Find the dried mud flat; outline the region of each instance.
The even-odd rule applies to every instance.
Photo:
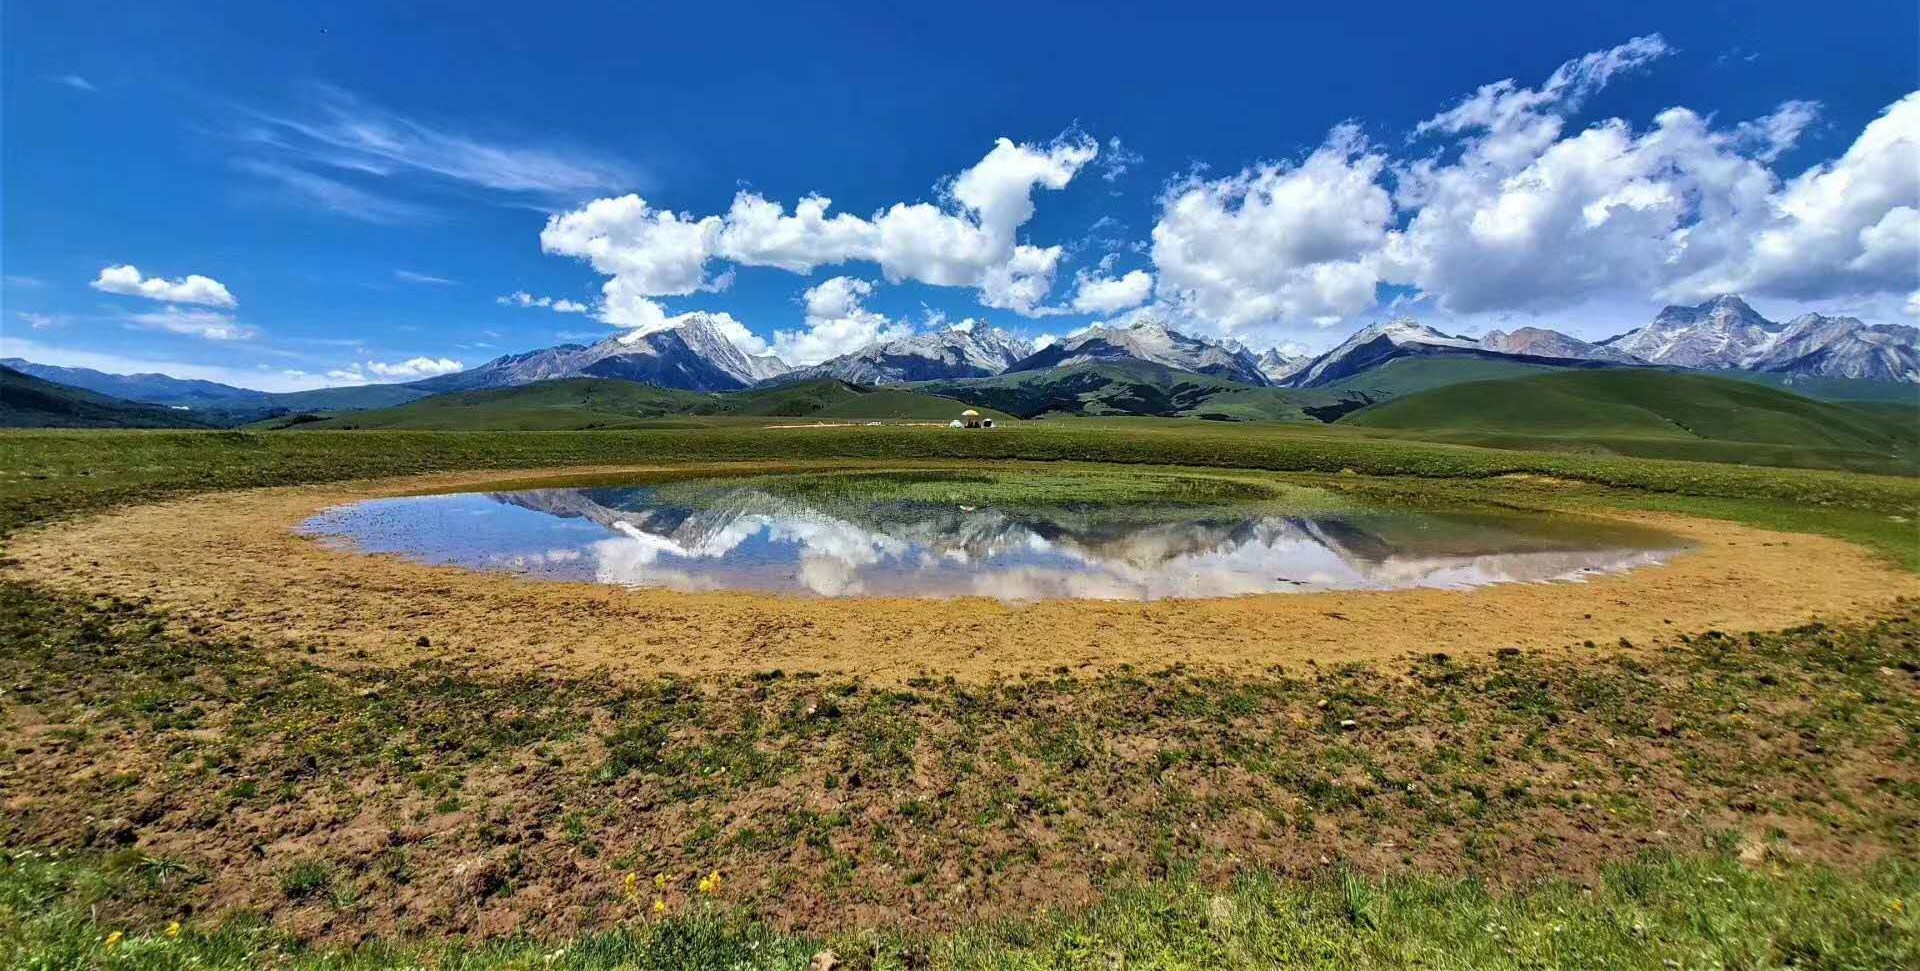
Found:
[[[1411,652],[1485,653],[1507,647],[1553,648],[1661,640],[1677,631],[1777,629],[1813,620],[1860,617],[1902,596],[1920,595],[1920,580],[1843,541],[1670,515],[1617,514],[1684,538],[1694,549],[1665,564],[1579,583],[1507,584],[1473,590],[1297,594],[1146,603],[1055,601],[1016,607],[989,600],[814,599],[742,593],[689,593],[527,580],[334,550],[293,530],[324,508],[363,499],[502,484],[531,488],[597,474],[685,471],[691,465],[553,472],[462,474],[223,493],[128,508],[13,536],[11,574],[69,592],[113,594],[143,601],[204,632],[266,644],[298,643],[324,663],[350,666],[444,660],[503,673],[736,674],[768,670],[848,674],[894,683],[929,676],[975,681],[1066,669],[1084,673],[1178,664],[1228,672],[1291,664],[1385,660]],[[702,467],[719,473],[850,467],[838,462],[813,465],[734,464]],[[869,468],[941,467],[895,462]]]

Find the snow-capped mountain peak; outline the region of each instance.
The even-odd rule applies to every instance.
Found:
[[[1261,372],[1257,358],[1240,345],[1214,341],[1182,334],[1158,320],[1142,319],[1125,326],[1098,325],[1054,342],[1009,369],[1023,371],[1093,362],[1135,359],[1168,367],[1258,385],[1270,383]]]
[[[1739,367],[1741,360],[1770,339],[1780,326],[1756,313],[1739,295],[1725,294],[1694,306],[1671,305],[1663,309],[1649,325],[1600,343],[1653,363],[1700,368]]]
[[[1692,307],[1668,306],[1649,324],[1601,343],[1605,346],[1630,353],[1656,364],[1696,368],[1736,368],[1798,375],[1881,380],[1920,383],[1920,330],[1904,325],[1869,325],[1853,317],[1804,314],[1784,324],[1766,319],[1737,295],[1725,294]]]
[[[1787,322],[1780,330],[1741,359],[1739,366],[1747,369],[1810,376],[1880,380],[1920,383],[1920,329],[1904,325],[1868,325],[1856,318],[1806,313]]]
[[[744,352],[726,332],[736,322],[696,312],[688,315],[673,326],[652,331],[634,330],[615,334],[590,345],[566,344],[498,358],[470,370],[421,381],[413,386],[436,392],[512,386],[559,378],[584,377],[624,378],[682,390],[721,391],[740,389],[789,370],[774,354],[754,355]]]
[[[1286,380],[1313,361],[1312,355],[1301,354],[1295,355],[1282,352],[1278,347],[1267,350],[1257,358],[1259,370],[1271,383],[1278,384]]]
[[[1005,331],[969,320],[942,329],[877,343],[817,365],[792,371],[782,376],[789,379],[833,377],[854,383],[880,385],[926,380],[992,376],[1000,373],[1032,351],[1030,343]]]
[[[1445,334],[1410,317],[1401,317],[1368,325],[1348,338],[1338,346],[1296,370],[1285,382],[1290,387],[1315,386],[1340,379],[1400,354],[1403,348],[1417,350],[1425,348],[1475,350],[1478,346],[1472,340]]]
[[[734,339],[727,334],[728,329],[744,329],[729,317],[719,317],[695,311],[687,315],[670,331],[677,334],[690,351],[746,384],[752,383],[787,372],[790,368],[775,355],[769,353],[756,355],[745,352]]]

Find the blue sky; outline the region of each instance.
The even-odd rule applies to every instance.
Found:
[[[1143,313],[1257,346],[1325,347],[1366,321],[1402,311],[1463,331],[1536,323],[1595,338],[1638,324],[1663,303],[1738,288],[1770,316],[1814,308],[1909,324],[1920,301],[1920,173],[1914,172],[1920,20],[1910,2],[1820,5],[1618,3],[1580,10],[1527,5],[1370,4],[1282,14],[1273,5],[975,4],[959,9],[920,5],[335,3],[313,5],[19,0],[1,8],[5,188],[0,355],[123,370],[156,369],[275,389],[411,377],[538,346],[669,324],[686,311],[725,313],[748,348],[810,359],[877,337],[972,318],[1034,337]],[[836,227],[791,219],[809,193],[829,197]]]

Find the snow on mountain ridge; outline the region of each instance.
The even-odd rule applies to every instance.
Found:
[[[862,384],[893,384],[921,380],[994,376],[1033,352],[1029,342],[1000,329],[964,321],[958,325],[870,345],[825,362],[786,373],[781,376],[790,379],[831,377]]]
[[[1653,363],[1698,368],[1740,367],[1740,361],[1776,333],[1781,327],[1758,314],[1737,294],[1724,294],[1695,306],[1669,305],[1650,324],[1599,343]]]
[[[1649,324],[1601,342],[1601,346],[1629,352],[1656,364],[1698,368],[1732,368],[1798,375],[1898,381],[1920,383],[1920,330],[1904,325],[1869,325],[1853,317],[1804,314],[1782,325],[1759,315],[1737,295],[1725,294],[1693,307],[1668,306]]]
[[[1269,382],[1260,369],[1258,359],[1237,342],[1215,341],[1183,334],[1156,320],[1138,320],[1127,326],[1098,325],[1056,341],[1013,366],[1011,370],[1030,370],[1128,358],[1150,362],[1174,369],[1230,379],[1254,385],[1265,385]]]

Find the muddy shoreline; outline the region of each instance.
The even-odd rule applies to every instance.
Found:
[[[1900,596],[1920,594],[1920,580],[1846,542],[1689,517],[1621,512],[1614,517],[1669,532],[1694,546],[1665,564],[1579,583],[1505,584],[1468,591],[1418,590],[1292,594],[1156,602],[1048,601],[1013,607],[993,600],[815,599],[747,593],[687,593],[520,579],[338,551],[293,530],[324,508],[363,499],[487,486],[499,488],[578,482],[584,477],[696,469],[663,466],[455,474],[211,494],[117,510],[12,536],[13,575],[65,591],[147,598],[177,622],[266,645],[295,642],[319,652],[313,659],[345,667],[441,659],[492,671],[628,675],[740,673],[773,669],[857,675],[885,682],[948,676],[971,682],[1066,670],[1083,673],[1177,665],[1230,672],[1290,665],[1379,661],[1412,652],[1487,653],[1503,648],[1582,649],[1588,644],[1654,643],[1679,631],[1776,629],[1812,620],[1859,616]],[[953,463],[737,463],[696,467],[702,472],[752,472],[831,467],[952,468]]]

